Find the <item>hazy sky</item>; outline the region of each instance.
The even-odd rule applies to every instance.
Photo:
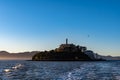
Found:
[[[65,38],[69,38],[69,42],[71,43],[78,44],[83,46],[87,46],[87,48],[92,50],[97,53],[104,55],[107,55],[120,56],[120,0],[0,0],[0,50],[5,50],[11,52],[31,51],[36,50],[48,50],[53,49],[57,47],[62,43],[65,43]]]

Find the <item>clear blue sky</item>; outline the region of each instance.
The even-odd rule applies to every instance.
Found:
[[[78,44],[83,46],[87,46],[87,48],[93,50],[93,51],[102,55],[107,55],[120,56],[120,0],[0,0],[0,50],[5,50],[11,52],[31,51],[36,50],[48,50],[53,49],[59,46],[60,44],[65,42],[65,38],[69,38],[69,42],[71,43]]]

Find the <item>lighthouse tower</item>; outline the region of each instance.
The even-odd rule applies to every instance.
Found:
[[[66,38],[66,46],[68,43],[68,38]]]

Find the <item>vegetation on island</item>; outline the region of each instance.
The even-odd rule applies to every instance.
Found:
[[[32,60],[38,61],[42,60],[43,61],[67,61],[80,60],[85,60],[83,61],[88,60],[92,60],[90,57],[82,52],[57,52],[53,50],[49,51],[46,51],[35,54],[32,58]]]

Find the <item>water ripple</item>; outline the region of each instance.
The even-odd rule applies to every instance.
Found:
[[[0,80],[120,80],[120,61],[113,61],[89,62],[48,62],[26,61],[0,61]]]

